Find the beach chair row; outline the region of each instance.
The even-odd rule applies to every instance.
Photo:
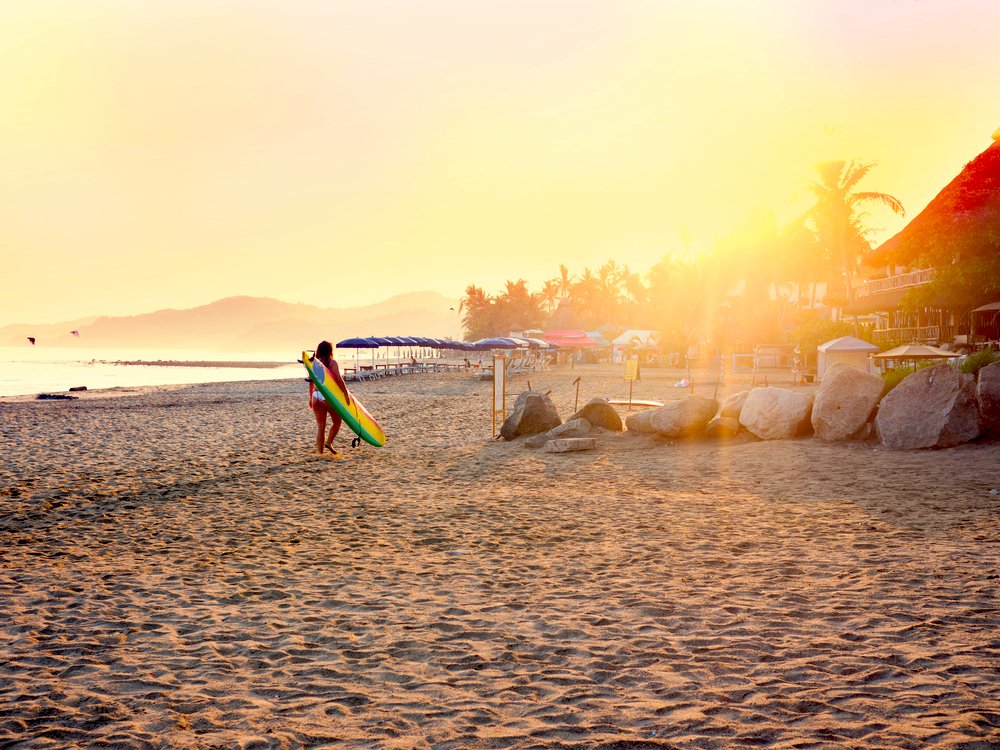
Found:
[[[356,367],[347,367],[343,369],[345,381],[368,381],[403,375],[448,371],[462,368],[463,365],[450,363],[428,362],[419,362],[415,364],[398,363],[394,364],[363,365]]]
[[[552,360],[551,355],[529,355],[525,356],[512,358],[507,364],[507,371],[508,375],[513,375],[537,372],[547,370]]]

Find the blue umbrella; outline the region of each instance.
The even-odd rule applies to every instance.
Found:
[[[396,344],[389,338],[385,337],[366,337],[371,341],[375,342],[379,346],[391,346]]]
[[[512,339],[504,337],[493,337],[481,339],[475,343],[477,350],[506,349],[516,349],[520,345]]]
[[[336,348],[354,348],[356,349],[365,348],[369,349],[374,348],[378,348],[379,344],[368,338],[360,337],[355,337],[353,338],[346,339],[336,344]]]
[[[359,349],[363,348],[370,349],[376,349],[379,345],[370,339],[362,337],[356,337],[342,340],[336,344],[336,348],[355,348],[356,352],[356,361],[355,368],[358,369],[358,361]],[[374,352],[372,355],[372,365],[374,368]]]

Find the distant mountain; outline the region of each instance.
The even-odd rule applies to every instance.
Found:
[[[145,349],[203,349],[239,352],[297,350],[311,348],[322,339],[334,342],[353,336],[382,335],[406,335],[452,338],[459,334],[458,302],[435,292],[416,292],[397,296],[373,305],[351,308],[323,308],[310,305],[288,303],[273,299],[243,296],[226,298],[201,306],[183,310],[167,309],[135,316],[102,317],[45,325],[18,324],[0,327],[0,345],[24,345],[28,336],[35,336],[39,346]],[[71,330],[79,330],[79,337],[71,335]]]

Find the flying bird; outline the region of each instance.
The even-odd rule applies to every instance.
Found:
[[[32,345],[35,345],[36,340],[35,337],[28,336],[27,339]]]
[[[72,330],[70,333],[74,336],[79,337],[80,335],[79,331],[77,330]]]

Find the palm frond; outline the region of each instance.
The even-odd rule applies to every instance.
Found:
[[[855,160],[851,160],[851,162],[847,165],[841,178],[841,187],[844,192],[848,193],[876,166],[876,162],[863,162]]]
[[[899,200],[893,196],[885,193],[875,192],[861,192],[851,195],[851,203],[873,202],[885,206],[900,216],[905,216],[905,209]]]
[[[834,160],[816,164],[816,170],[820,176],[819,184],[826,192],[839,190],[841,182],[841,176],[845,169],[846,163],[844,160]]]

